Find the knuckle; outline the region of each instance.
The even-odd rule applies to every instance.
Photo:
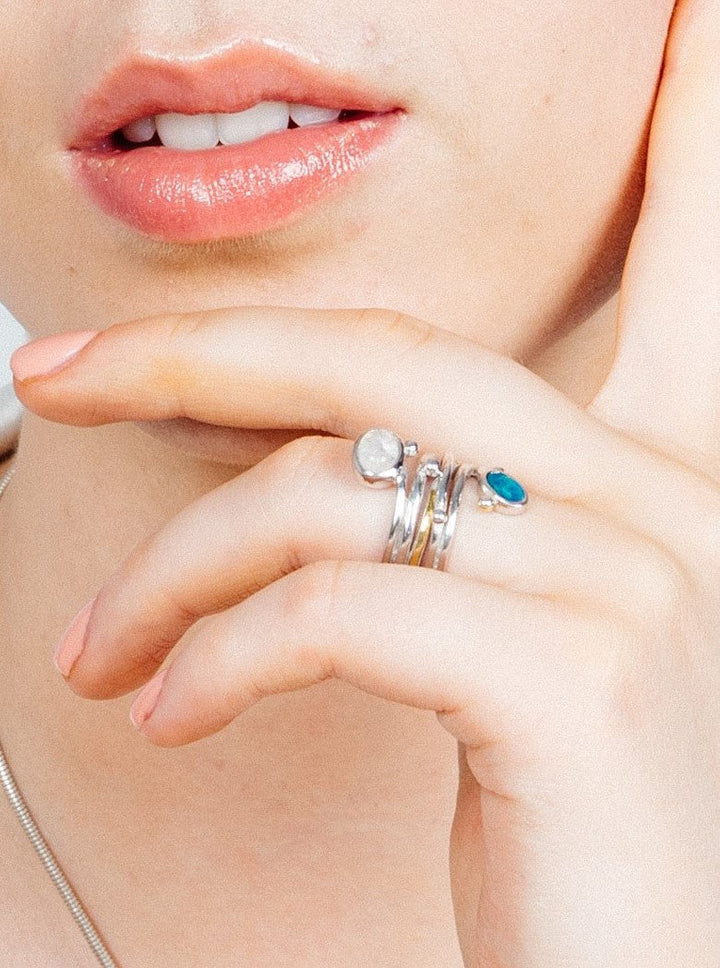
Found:
[[[342,592],[345,568],[342,562],[323,561],[314,563],[301,568],[288,578],[281,607],[281,620],[285,627],[293,629],[293,652],[294,664],[303,671],[303,680],[316,682],[338,677],[338,649],[342,636],[336,626],[337,604]]]
[[[114,624],[125,628],[136,644],[143,664],[147,658],[151,664],[163,659],[186,629],[201,616],[202,611],[188,596],[183,583],[171,580],[178,571],[176,548],[164,546],[162,533],[147,537],[137,545],[123,564],[102,590],[104,610]],[[168,573],[167,562],[174,562],[173,573]]]
[[[592,712],[592,721],[610,737],[631,739],[658,727],[656,723],[667,720],[668,697],[682,690],[693,679],[696,660],[688,646],[687,626],[692,620],[689,615],[687,599],[673,597],[672,573],[668,571],[666,587],[667,603],[658,605],[650,628],[648,622],[615,621],[603,643],[597,659],[592,694],[587,706]]]
[[[638,601],[636,611],[643,633],[656,636],[659,632],[666,636],[677,630],[677,625],[684,614],[691,595],[691,579],[679,561],[668,554],[656,553],[648,561],[641,579],[635,581],[635,589]]]
[[[618,652],[599,698],[602,705],[601,723],[611,735],[633,736],[642,733],[656,717],[659,707],[667,698],[666,684],[670,673],[676,680],[679,671],[676,667],[671,674],[670,666],[678,666],[668,651],[658,650],[654,642],[636,633],[628,632],[626,647]]]
[[[613,735],[627,731],[628,726],[637,727],[643,717],[647,684],[653,675],[654,658],[648,640],[630,621],[621,622],[614,618],[592,629],[593,652],[591,661],[587,665],[579,692],[583,698],[581,706],[583,721],[580,729],[585,732],[589,727],[600,734]]]
[[[128,671],[134,675],[145,676],[153,674],[166,658],[174,644],[166,641],[155,639],[147,639],[130,658],[128,664]]]
[[[333,624],[337,610],[337,605],[343,594],[348,563],[339,561],[320,561],[305,565],[288,578],[282,603],[282,620],[289,626],[298,630],[303,638],[311,638]]]
[[[291,527],[283,527],[285,552],[288,560],[288,570],[294,570],[307,562],[308,536],[316,533],[319,511],[325,517],[328,511],[328,503],[333,497],[332,483],[336,474],[331,457],[333,439],[319,436],[299,437],[285,445],[268,460],[269,477],[267,483],[270,492],[275,495],[271,511],[274,520],[291,523]],[[303,509],[302,515],[298,516],[298,507]]]
[[[408,350],[416,350],[426,348],[433,345],[440,337],[437,328],[427,322],[397,311],[384,310],[380,317],[379,322],[386,336],[394,342],[404,344]]]
[[[162,534],[155,534],[144,539],[134,548],[116,576],[116,581],[131,589],[141,589],[145,595],[155,598],[162,596],[172,602],[175,610],[184,614],[186,610],[184,605],[179,600],[176,605],[173,597],[166,593],[167,582],[165,577],[166,561],[173,560],[172,549],[164,550]]]
[[[172,355],[188,336],[192,337],[202,331],[207,326],[208,321],[202,313],[174,313],[163,316],[163,325],[161,331],[161,338],[169,355]]]
[[[393,344],[393,352],[413,351],[433,344],[440,340],[442,333],[438,328],[427,322],[397,310],[383,309],[361,309],[352,311],[352,321],[359,334],[372,337]]]
[[[318,476],[327,473],[329,465],[328,456],[328,438],[320,436],[301,436],[286,444],[272,456],[272,471],[276,476],[274,482],[284,489],[291,490],[296,493],[298,489],[302,492],[312,487]]]

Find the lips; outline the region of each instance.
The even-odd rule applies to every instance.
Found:
[[[173,60],[156,56],[135,56],[117,67],[84,101],[70,123],[70,156],[73,171],[83,189],[105,213],[146,234],[172,242],[197,242],[248,235],[271,230],[297,217],[354,180],[394,137],[404,117],[403,107],[377,92],[360,86],[352,76],[327,69],[265,42],[235,46],[215,56]],[[117,135],[123,127],[140,119],[171,112],[186,114],[241,112],[262,101],[282,101],[343,110],[340,120],[268,134],[248,143],[191,151],[177,150],[154,144],[129,149]]]

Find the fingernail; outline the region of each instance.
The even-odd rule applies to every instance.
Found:
[[[22,381],[35,377],[50,374],[64,367],[97,335],[97,331],[83,331],[58,334],[36,340],[22,346],[11,356],[10,364],[13,374],[17,380]]]
[[[67,679],[72,669],[83,650],[85,642],[85,636],[90,615],[95,599],[93,599],[74,618],[65,632],[55,652],[54,661],[59,672]]]
[[[169,670],[169,665],[154,677],[144,688],[135,699],[130,710],[130,719],[135,728],[140,729],[150,717],[157,705],[161,689]]]

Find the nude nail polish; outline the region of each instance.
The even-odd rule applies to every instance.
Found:
[[[14,376],[19,382],[40,376],[48,375],[63,368],[98,334],[95,330],[57,334],[36,340],[22,346],[11,356],[10,365]]]
[[[72,669],[82,652],[85,644],[85,636],[90,615],[95,599],[93,599],[75,616],[65,632],[55,652],[54,661],[59,672],[66,678],[70,675]]]
[[[170,667],[166,667],[153,678],[137,696],[130,710],[130,717],[132,724],[139,730],[152,714],[157,704],[162,687]]]

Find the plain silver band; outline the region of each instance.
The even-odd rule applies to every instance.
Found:
[[[439,468],[439,462],[437,458],[431,455],[426,455],[420,461],[406,500],[403,526],[396,539],[396,543],[390,562],[395,563],[408,564],[414,539],[419,515],[431,472]]]
[[[455,472],[451,486],[447,517],[441,537],[438,543],[432,565],[435,570],[445,570],[449,554],[450,545],[454,534],[457,520],[457,515],[466,481],[471,477],[476,477],[479,472],[471,465],[466,463],[460,465]]]
[[[395,482],[396,486],[396,498],[391,526],[382,562],[390,563],[395,561],[396,553],[396,545],[400,543],[405,518],[407,499],[406,485],[407,481],[407,468],[403,465],[398,470]]]
[[[436,568],[435,562],[438,557],[438,550],[444,536],[447,527],[451,490],[457,467],[451,455],[447,454],[443,457],[440,475],[433,482],[433,488],[435,495],[435,503],[433,520],[427,545],[422,560],[418,563],[427,567]]]
[[[425,477],[425,485],[415,515],[412,541],[406,555],[405,563],[421,566],[426,548],[423,548],[417,561],[412,561],[417,555],[422,535],[422,530],[436,491],[436,486],[441,474],[441,466],[435,457],[429,457]],[[428,526],[426,544],[429,539],[431,528],[431,523],[427,522]]]

